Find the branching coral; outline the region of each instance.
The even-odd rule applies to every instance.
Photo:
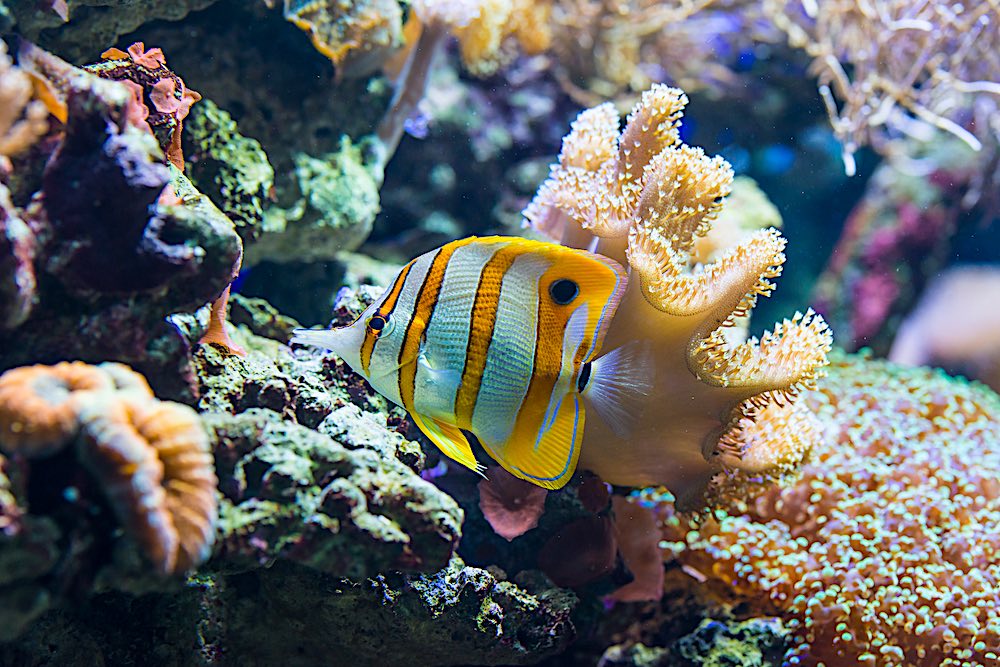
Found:
[[[185,572],[207,559],[213,543],[217,510],[216,490],[217,481],[207,435],[196,412],[186,406],[156,400],[144,378],[121,364],[90,365],[80,362],[63,362],[53,366],[18,367],[0,375],[0,452],[32,459],[48,456],[75,442],[79,459],[94,474],[125,529],[161,574]]]
[[[989,0],[963,5],[937,0],[914,3],[908,0],[880,0],[872,3],[852,0],[764,0],[764,8],[771,21],[787,34],[789,43],[813,57],[812,72],[818,76],[820,90],[835,131],[843,146],[845,165],[849,174],[855,172],[853,153],[863,145],[884,143],[886,125],[912,132],[914,124],[927,124],[952,133],[978,150],[984,135],[1000,131],[993,122],[978,123],[979,138],[964,125],[973,119],[973,97],[992,97],[993,110],[1000,92],[1000,8],[997,0]]]
[[[628,289],[603,345],[608,350],[639,340],[651,348],[653,388],[629,437],[621,438],[596,419],[585,433],[580,465],[614,484],[634,485],[665,484],[685,502],[695,502],[702,488],[724,466],[777,473],[801,456],[810,443],[796,434],[813,433],[810,415],[794,407],[795,394],[821,374],[832,339],[823,319],[811,312],[786,320],[760,338],[734,344],[727,335],[738,318],[749,312],[759,296],[769,294],[784,262],[784,240],[776,229],[759,230],[710,264],[693,266],[689,256],[696,239],[706,234],[731,188],[732,170],[721,157],[710,158],[699,149],[679,143],[678,125],[687,97],[678,90],[658,84],[644,94],[619,135],[617,114],[609,103],[581,113],[565,139],[558,163],[524,214],[540,230],[568,245],[591,248],[629,263],[631,273]],[[760,428],[747,437],[764,412],[775,429]]]
[[[398,78],[395,94],[376,131],[384,151],[382,158],[383,166],[394,152],[404,131],[405,123],[425,96],[434,58],[449,35],[454,34],[459,40],[464,63],[472,72],[483,75],[492,73],[511,57],[510,40],[518,42],[524,51],[531,53],[540,52],[548,46],[547,22],[549,2],[533,2],[529,0],[415,0],[411,5],[411,21],[419,21],[420,35],[411,47]]]
[[[788,621],[798,644],[784,660],[789,664],[835,667],[927,665],[974,667],[997,664],[1000,656],[1000,542],[996,528],[1000,515],[1000,399],[989,390],[924,369],[907,370],[884,363],[841,357],[826,378],[799,398],[828,428],[793,484],[770,488],[749,503],[742,494],[719,496],[725,510],[695,522],[660,505],[667,554],[699,580],[697,587],[730,602],[744,602],[753,613],[783,615]]]
[[[758,3],[739,0],[556,0],[552,10],[552,48],[556,61],[556,74],[565,90],[582,104],[595,104],[605,99],[629,98],[656,82],[668,82],[689,90],[732,86],[738,77],[725,63],[727,55],[731,58],[755,39],[770,39],[774,30],[761,20]]]

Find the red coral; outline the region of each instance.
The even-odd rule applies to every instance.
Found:
[[[161,49],[157,47],[145,51],[144,43],[140,41],[134,43],[127,49],[127,53],[135,64],[145,67],[151,70],[155,70],[162,66],[166,66],[164,54]]]
[[[136,42],[125,51],[115,48],[108,49],[102,55],[103,61],[86,68],[99,76],[139,87],[142,91],[137,100],[145,107],[147,115],[141,120],[146,121],[166,153],[169,162],[182,171],[184,163],[181,147],[181,135],[184,121],[194,103],[201,99],[201,95],[187,88],[183,80],[167,67],[163,52],[160,48],[145,49],[144,43]]]
[[[536,527],[544,509],[547,490],[515,477],[501,467],[490,467],[487,473],[487,478],[479,482],[480,507],[486,520],[497,534],[509,541]]]

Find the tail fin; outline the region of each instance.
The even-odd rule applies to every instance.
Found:
[[[633,425],[642,413],[646,397],[651,393],[653,385],[653,373],[652,354],[648,341],[633,341],[610,352],[592,362],[591,377],[582,393],[600,417],[619,438],[627,438]]]

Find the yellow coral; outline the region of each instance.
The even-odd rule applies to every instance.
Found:
[[[335,0],[284,0],[284,17],[307,33],[315,48],[333,62],[338,77],[349,76],[359,77],[369,74],[386,61],[401,44],[402,13],[397,0],[374,0],[346,3]]]
[[[887,363],[842,357],[816,388],[803,393],[799,400],[823,424],[824,436],[814,445],[796,480],[783,488],[769,487],[749,502],[741,489],[716,496],[724,510],[696,521],[674,513],[668,504],[659,504],[667,554],[698,580],[695,588],[756,614],[784,616],[797,642],[785,662],[803,665],[890,667],[933,665],[944,667],[978,667],[1000,663],[1000,398],[986,389],[925,369],[904,369]]]
[[[459,42],[463,65],[472,73],[478,76],[487,76],[494,73],[513,58],[515,51],[508,47],[508,42],[516,42],[525,53],[534,54],[543,52],[549,46],[550,36],[548,23],[550,8],[548,2],[539,2],[535,0],[483,0],[478,15],[467,24],[454,30]]]
[[[612,483],[635,486],[664,484],[686,503],[695,503],[708,483],[724,466],[779,474],[800,457],[809,445],[802,435],[817,433],[809,415],[794,406],[795,394],[821,374],[832,340],[825,322],[811,311],[784,321],[757,341],[733,334],[737,319],[747,314],[760,295],[768,295],[784,261],[784,240],[776,229],[758,230],[707,265],[695,265],[690,258],[696,240],[708,232],[732,186],[732,170],[724,160],[679,142],[678,126],[687,98],[680,90],[658,85],[644,93],[619,136],[617,115],[609,104],[581,113],[563,144],[560,160],[524,214],[540,230],[568,245],[589,248],[628,263],[632,270],[628,289],[607,334],[606,350],[638,340],[648,341],[653,351],[653,389],[629,438],[619,438],[597,420],[586,431],[579,465]],[[752,427],[764,414],[775,429]]]

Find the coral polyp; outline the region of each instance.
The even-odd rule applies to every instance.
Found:
[[[659,504],[666,558],[698,576],[696,589],[727,604],[746,603],[758,613],[786,617],[795,645],[786,659],[800,665],[900,667],[904,665],[985,666],[1000,661],[1000,543],[995,529],[1000,511],[1000,399],[987,389],[922,369],[906,369],[882,362],[837,356],[829,375],[800,397],[800,403],[818,417],[827,429],[792,484],[765,489],[755,500],[747,501],[742,492],[720,495],[721,512],[699,520],[672,511],[670,504]]]

